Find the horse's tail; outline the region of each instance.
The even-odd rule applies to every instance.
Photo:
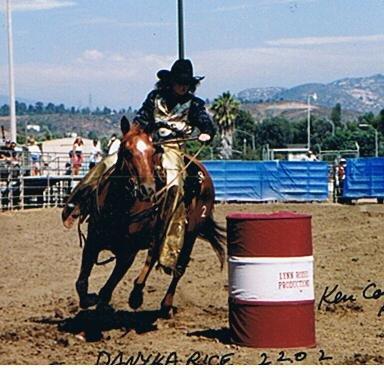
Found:
[[[209,215],[204,222],[201,227],[199,232],[199,236],[205,240],[209,241],[213,248],[216,254],[219,259],[221,266],[222,270],[224,265],[225,259],[225,245],[226,241],[225,228],[216,223],[212,215]]]

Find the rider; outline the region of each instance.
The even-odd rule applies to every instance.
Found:
[[[339,162],[335,168],[335,179],[334,177],[335,182],[335,186],[337,190],[337,196],[339,197],[343,196],[344,183],[346,171],[346,166],[347,162],[345,158],[341,158],[340,157]]]
[[[197,86],[204,77],[193,76],[193,67],[191,61],[187,59],[179,59],[172,65],[171,70],[161,70],[156,74],[159,79],[154,90],[150,92],[136,116],[134,121],[147,131],[152,133],[156,141],[188,137],[196,126],[200,133],[198,137],[199,141],[208,143],[212,141],[216,131],[215,126],[204,106],[204,101],[194,95]],[[159,262],[167,271],[175,268],[178,256],[184,241],[185,225],[186,220],[185,207],[183,202],[185,173],[183,169],[184,165],[184,154],[183,145],[179,143],[163,143],[162,165],[166,173],[167,196],[163,208],[167,212],[166,216],[169,224],[164,230],[164,238],[159,257]]]
[[[170,70],[161,70],[157,73],[158,81],[154,90],[149,93],[133,122],[153,134],[154,139],[158,141],[171,139],[184,138],[191,134],[195,126],[200,132],[198,139],[202,142],[210,143],[216,132],[216,128],[205,108],[204,101],[194,95],[197,86],[204,77],[193,76],[193,67],[191,61],[186,59],[180,59],[173,64]],[[184,190],[184,158],[183,145],[178,143],[163,143],[162,165],[166,173],[167,195],[162,209],[167,209],[165,224],[170,224],[163,229],[164,234],[164,241],[160,251],[159,262],[167,270],[175,269],[177,259],[184,241],[185,223],[186,219],[185,208],[183,200]],[[78,204],[82,202],[98,181],[99,177],[105,173],[117,161],[117,153],[106,157],[89,172],[71,194],[63,211],[62,218],[65,226],[70,227],[81,211]]]

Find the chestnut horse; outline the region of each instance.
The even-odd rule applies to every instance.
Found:
[[[135,310],[142,305],[144,286],[151,270],[158,260],[162,237],[161,233],[164,228],[163,219],[160,213],[161,199],[156,195],[166,190],[160,190],[159,157],[150,135],[135,124],[131,125],[124,116],[120,122],[123,136],[116,164],[104,174],[90,197],[85,211],[88,215],[88,230],[84,246],[80,273],[75,286],[83,309],[91,306],[104,307],[109,304],[114,289],[132,264],[139,250],[148,249],[148,253],[144,267],[134,282],[134,286],[129,298],[129,306]],[[214,189],[212,181],[208,173],[201,163],[186,157],[187,174],[185,196],[187,223],[184,243],[178,259],[176,270],[172,274],[172,280],[161,303],[161,316],[170,317],[173,311],[173,299],[177,285],[184,273],[190,259],[190,254],[198,236],[210,242],[219,259],[222,268],[224,263],[223,230],[213,219]],[[109,250],[115,255],[115,266],[107,281],[98,294],[88,293],[88,281],[92,268],[97,262],[99,252],[105,249]],[[67,204],[63,211],[63,220],[67,219],[70,209]]]

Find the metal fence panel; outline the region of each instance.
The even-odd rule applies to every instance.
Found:
[[[212,176],[215,185],[216,193],[216,200],[221,201],[268,201],[272,200],[281,201],[326,201],[328,198],[328,167],[326,162],[292,161],[205,161],[204,164]]]
[[[343,197],[351,199],[366,198],[384,198],[384,157],[376,157],[374,158],[369,158],[349,159],[347,162],[343,191]]]

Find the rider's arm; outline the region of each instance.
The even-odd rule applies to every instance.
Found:
[[[201,131],[199,132],[207,134],[211,137],[210,141],[212,141],[215,135],[217,130],[216,125],[211,118],[206,110],[204,101],[199,98],[193,98],[189,114],[189,120],[192,125],[197,127]]]
[[[155,123],[154,114],[155,103],[155,99],[157,94],[157,91],[153,90],[155,91],[150,92],[147,97],[143,103],[141,108],[138,111],[134,119],[135,122],[139,124],[139,126],[147,131],[152,131],[154,127]]]

